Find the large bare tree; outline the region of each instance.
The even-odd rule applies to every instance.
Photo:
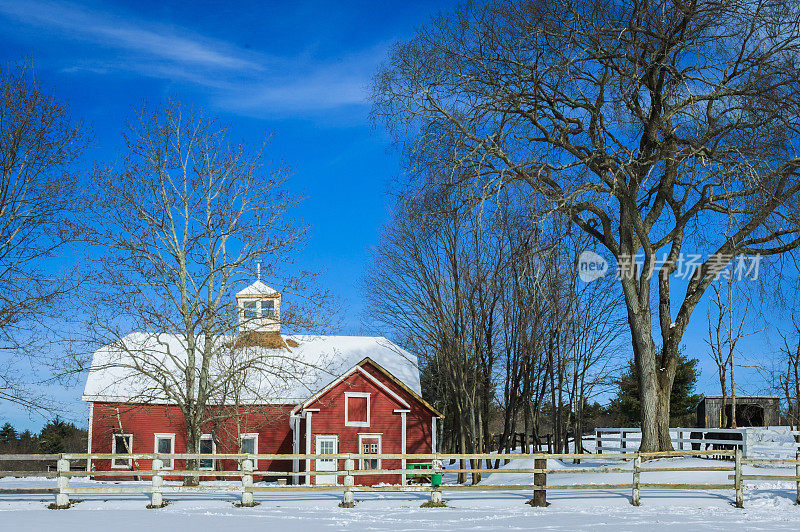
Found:
[[[436,167],[425,176],[447,176],[446,182],[467,187],[478,197],[493,194],[511,180],[521,181],[609,251],[618,262],[641,394],[643,451],[672,449],[668,430],[670,396],[678,361],[678,348],[695,308],[719,272],[736,255],[775,255],[794,249],[800,242],[797,207],[799,157],[796,152],[800,119],[800,13],[795,2],[776,0],[588,0],[584,2],[495,0],[468,4],[429,22],[410,40],[395,47],[374,80],[374,116],[388,125],[417,167]],[[677,274],[686,273],[685,252],[704,254],[691,280],[674,282]]]
[[[17,359],[35,360],[37,353],[51,352],[47,341],[51,323],[46,319],[55,313],[62,320],[67,318],[64,304],[65,298],[75,287],[75,278],[64,263],[65,247],[74,237],[72,218],[79,206],[77,161],[86,145],[86,138],[81,125],[73,120],[66,105],[40,87],[29,64],[0,66],[0,401],[13,402],[27,408],[37,409],[49,403],[27,386],[30,376],[15,370]]]
[[[382,333],[400,338],[406,348],[417,354],[423,366],[423,390],[445,415],[438,440],[443,449],[459,452],[487,452],[494,448],[511,449],[521,428],[524,446],[537,439],[547,425],[553,430],[552,448],[556,453],[569,447],[570,432],[578,443],[583,430],[583,404],[600,391],[622,334],[620,294],[611,277],[586,284],[577,278],[578,257],[590,237],[571,231],[561,216],[538,224],[520,184],[513,184],[475,210],[466,207],[455,188],[404,190],[392,221],[384,229],[365,283],[369,317]],[[480,474],[472,474],[473,483],[480,481]],[[490,430],[502,430],[493,440]]]
[[[275,386],[299,375],[290,350],[278,334],[239,334],[243,315],[234,300],[234,293],[256,279],[255,269],[287,298],[293,296],[291,303],[269,319],[291,331],[320,325],[329,316],[318,311],[330,302],[326,293],[313,291],[315,274],[293,271],[296,255],[305,242],[308,227],[295,222],[292,211],[298,200],[285,189],[290,172],[284,167],[271,167],[264,159],[265,144],[252,147],[231,141],[227,127],[198,109],[170,100],[156,107],[145,107],[132,122],[125,138],[126,149],[120,164],[98,171],[94,186],[93,201],[83,229],[86,238],[97,248],[96,289],[87,295],[91,342],[108,345],[105,365],[121,368],[120,378],[136,377],[134,403],[168,402],[178,406],[186,426],[187,450],[198,453],[203,426],[227,420],[239,428],[243,417],[242,404],[262,404]]]

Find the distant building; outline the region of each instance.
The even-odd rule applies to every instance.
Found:
[[[771,395],[736,395],[736,427],[764,427],[779,425],[779,415],[780,397]],[[732,400],[728,395],[725,407],[728,423],[727,427],[722,426],[722,411],[723,400],[722,396],[706,396],[697,404],[697,427],[704,428],[730,428],[731,424]]]

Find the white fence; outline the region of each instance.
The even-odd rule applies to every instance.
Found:
[[[744,457],[765,456],[784,456],[794,458],[800,449],[800,442],[796,441],[800,431],[793,430],[789,427],[747,427],[735,429],[678,427],[670,429],[673,446],[676,450],[717,450],[741,448]],[[595,433],[595,441],[596,453],[634,453],[638,451],[641,440],[641,428],[596,428]]]
[[[533,497],[529,502],[532,506],[547,507],[546,492],[560,490],[631,490],[631,505],[640,506],[642,490],[657,489],[694,490],[735,490],[735,506],[742,507],[744,490],[742,449],[728,450],[698,451],[694,450],[627,454],[604,454],[603,460],[622,461],[627,463],[573,468],[548,468],[548,459],[565,460],[586,459],[586,454],[511,453],[453,454],[442,453],[413,455],[403,454],[252,455],[240,454],[110,454],[0,455],[0,461],[57,461],[57,471],[0,471],[0,476],[35,476],[56,479],[56,486],[51,488],[0,488],[0,495],[22,495],[55,494],[55,500],[50,509],[68,509],[75,501],[73,495],[150,494],[149,508],[161,508],[167,503],[164,496],[179,493],[228,493],[241,497],[240,507],[255,506],[254,493],[278,491],[338,490],[342,492],[341,507],[352,507],[356,505],[355,492],[429,492],[431,498],[423,507],[443,507],[442,491],[462,491],[515,490],[529,492]],[[696,484],[667,482],[657,483],[642,481],[641,475],[665,472],[684,472],[717,471],[730,473],[728,479],[734,482]],[[275,460],[286,463],[294,459],[333,460],[336,465],[334,471],[279,472],[270,470],[259,471],[254,468],[259,460]],[[442,482],[445,473],[529,474],[524,483],[496,484],[451,484]],[[254,476],[321,475],[343,477],[343,484],[321,485],[255,485]],[[152,461],[150,469],[87,471],[82,467],[71,469],[71,461],[138,459]],[[241,466],[235,471],[207,471],[164,468],[165,460],[237,460]],[[648,467],[643,461],[658,458],[673,458],[710,455],[731,457],[733,464],[713,465],[676,464],[671,467]],[[548,473],[565,474],[630,474],[630,481],[610,478],[613,483],[584,483],[548,484]],[[406,459],[422,460],[430,466],[425,469],[356,469],[356,460],[376,458],[382,461]],[[419,484],[398,484],[356,485],[358,475],[389,475],[389,476],[422,474],[428,476]],[[150,478],[150,483],[100,483],[90,486],[70,486],[71,478],[108,477]],[[227,478],[234,481],[222,484],[164,485],[166,477],[195,477],[199,479],[210,476]],[[496,469],[484,466],[486,460],[533,460],[532,466],[520,462],[521,467]],[[464,460],[466,464],[478,467],[443,468],[443,460],[448,459]],[[782,475],[778,479],[796,483],[800,502],[800,470],[793,476]],[[784,462],[800,465],[800,460],[780,459]],[[764,462],[776,459],[752,459]]]

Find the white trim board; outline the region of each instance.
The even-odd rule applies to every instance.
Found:
[[[89,418],[87,438],[87,453],[91,455],[93,450],[92,449],[93,423],[93,417],[94,403],[89,403]],[[86,471],[91,471],[91,458],[88,458],[86,462]]]

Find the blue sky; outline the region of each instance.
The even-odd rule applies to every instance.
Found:
[[[453,1],[353,2],[225,2],[198,0],[191,2],[65,2],[0,0],[0,21],[6,29],[0,36],[0,59],[6,63],[29,58],[34,64],[39,81],[69,103],[74,116],[86,122],[95,138],[86,162],[112,162],[118,157],[126,118],[145,101],[158,101],[170,95],[204,107],[233,125],[233,137],[259,143],[265,133],[272,133],[271,158],[288,163],[295,171],[292,188],[307,197],[297,214],[312,226],[312,237],[298,265],[325,272],[322,283],[342,299],[348,310],[343,333],[359,334],[362,302],[357,284],[366,266],[367,254],[387,216],[389,181],[402,173],[401,160],[382,129],[373,129],[368,119],[369,106],[364,97],[371,78],[393,41],[406,39],[436,12],[451,7]],[[699,391],[717,392],[713,370],[704,354],[705,308],[698,309],[686,340],[687,351],[701,360],[704,372]],[[52,393],[65,402],[64,417],[82,422],[86,410],[79,400],[83,381],[68,389],[52,388]],[[0,421],[8,420],[18,426],[38,429],[44,420],[0,403]],[[748,342],[757,357],[772,344],[762,336]],[[756,379],[751,391],[763,391]]]
[[[172,96],[202,106],[232,125],[232,137],[259,144],[265,134],[272,134],[269,156],[294,168],[291,188],[306,198],[297,214],[312,227],[311,239],[298,265],[325,272],[322,283],[341,298],[348,308],[343,333],[359,333],[362,303],[358,287],[369,249],[387,217],[389,181],[402,173],[400,158],[381,129],[374,129],[368,119],[369,105],[364,98],[372,76],[393,42],[411,37],[415,27],[453,2],[234,2],[199,1],[187,2],[65,2],[0,0],[0,22],[6,29],[0,36],[0,59],[5,63],[26,59],[33,61],[38,81],[68,102],[74,116],[90,126],[94,140],[86,161],[113,162],[119,155],[125,122],[142,103]],[[64,416],[80,420],[85,415],[79,398],[82,381],[75,388],[51,391],[68,404]],[[5,405],[0,405],[0,419],[35,429],[44,421]]]

